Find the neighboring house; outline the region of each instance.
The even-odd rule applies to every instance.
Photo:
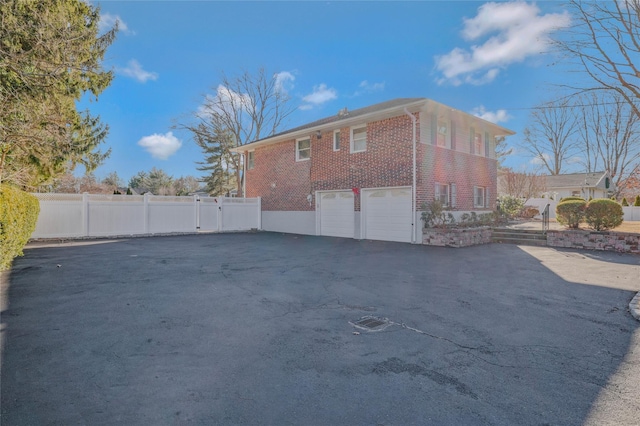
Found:
[[[593,198],[610,198],[615,192],[615,188],[609,172],[594,172],[592,173],[579,173],[555,175],[549,175],[545,177],[546,181],[546,195],[557,200],[565,197],[576,196],[586,199]]]
[[[495,207],[497,166],[495,151],[496,140],[515,133],[474,116],[425,98],[402,98],[351,111],[344,109],[337,114],[236,148],[245,158],[245,196],[262,198],[262,228],[271,231],[368,239],[413,242],[421,240],[420,205],[438,199],[458,213],[465,211],[491,211]]]

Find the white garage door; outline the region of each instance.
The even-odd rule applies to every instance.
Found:
[[[411,242],[412,222],[412,208],[411,187],[404,188],[392,188],[365,190],[362,191],[362,211],[364,239],[405,242]]]
[[[354,197],[352,191],[336,191],[334,192],[322,192],[319,194],[320,204],[320,235],[342,237],[354,238]]]

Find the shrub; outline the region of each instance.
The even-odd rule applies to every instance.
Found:
[[[623,221],[623,213],[622,206],[613,200],[605,199],[597,199],[588,203],[585,210],[585,220],[589,227],[597,231],[600,231],[614,228],[620,225]]]
[[[635,197],[634,206],[640,207],[640,195],[638,195]]]
[[[12,259],[23,254],[22,250],[28,241],[35,228],[39,211],[39,203],[36,197],[11,186],[2,183],[0,186],[0,270],[9,269]]]
[[[438,200],[435,200],[429,204],[423,203],[422,206],[423,211],[421,215],[421,218],[424,223],[424,228],[440,227],[444,227],[455,223],[455,219],[451,213],[447,213],[442,203]]]
[[[577,229],[584,217],[584,213],[587,202],[583,199],[576,200],[566,200],[559,203],[556,208],[556,217],[558,222],[570,228]]]
[[[630,205],[629,204],[626,198],[627,197],[623,197],[621,204],[621,205],[626,207]]]
[[[524,206],[524,201],[520,198],[508,195],[498,197],[498,211],[509,218],[513,218],[519,216]]]

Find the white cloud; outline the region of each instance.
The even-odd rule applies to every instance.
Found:
[[[127,67],[123,68],[118,68],[117,72],[128,77],[133,78],[142,83],[144,83],[148,80],[158,80],[158,73],[154,72],[149,72],[143,69],[140,63],[137,60],[133,59],[128,62]]]
[[[135,35],[135,32],[129,29],[126,23],[122,20],[120,16],[107,13],[103,13],[100,15],[99,26],[99,33],[103,33],[113,28],[117,22],[118,24],[119,31],[126,35]]]
[[[303,101],[307,103],[306,108],[301,107],[301,109],[309,109],[314,106],[322,104],[337,98],[337,92],[335,89],[327,87],[328,86],[323,83],[317,86],[314,86],[312,93],[309,94],[303,97]]]
[[[364,79],[359,85],[359,89],[354,93],[354,96],[357,96],[369,93],[379,92],[384,90],[385,86],[385,82],[381,82],[371,83]]]
[[[461,34],[464,39],[471,42],[477,42],[490,35],[482,44],[474,44],[468,49],[457,47],[447,54],[435,58],[437,70],[443,74],[437,81],[440,85],[447,82],[457,86],[464,83],[478,85],[489,83],[497,77],[501,69],[513,63],[522,62],[528,57],[547,52],[551,43],[550,33],[565,27],[570,24],[570,15],[566,12],[541,15],[540,9],[534,4],[529,4],[523,1],[515,1],[503,3],[490,2],[479,7],[478,13],[474,18],[464,19],[464,27]]]
[[[173,132],[169,132],[163,135],[161,134],[155,134],[141,138],[138,142],[138,145],[142,147],[155,158],[163,160],[167,159],[178,151],[182,145],[182,142],[171,133]]]
[[[483,105],[480,105],[472,110],[472,114],[487,121],[491,122],[496,124],[501,122],[505,122],[511,119],[513,117],[508,114],[506,110],[502,109],[495,111],[487,111]]]
[[[291,72],[287,71],[282,71],[274,75],[275,81],[275,88],[276,92],[286,93],[291,90],[294,86],[293,81],[295,80],[295,76]]]

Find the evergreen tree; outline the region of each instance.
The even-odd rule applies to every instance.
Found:
[[[31,190],[82,163],[88,172],[92,171],[108,156],[109,151],[102,153],[96,148],[105,139],[108,129],[98,118],[77,110],[76,103],[86,92],[96,97],[112,82],[113,74],[103,69],[101,62],[107,49],[114,39],[118,27],[98,35],[99,9],[81,0],[10,0],[0,3],[0,182],[10,182]]]

